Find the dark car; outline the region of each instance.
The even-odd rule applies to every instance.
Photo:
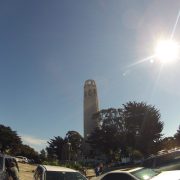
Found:
[[[11,156],[3,154],[0,153],[0,180],[6,180],[8,176],[7,169],[11,163],[12,162],[14,162],[15,163],[18,170],[19,170],[18,164],[15,158]]]

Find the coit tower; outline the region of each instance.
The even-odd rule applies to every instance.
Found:
[[[96,84],[94,80],[86,80],[84,86],[84,138],[86,141],[88,137],[91,133],[98,125],[98,123],[96,119],[92,118],[93,114],[99,111],[98,104],[98,100]]]

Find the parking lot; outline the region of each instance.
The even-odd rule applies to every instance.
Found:
[[[33,171],[35,170],[36,166],[36,165],[25,164],[23,163],[18,163],[20,171],[20,180],[32,180],[33,178]]]

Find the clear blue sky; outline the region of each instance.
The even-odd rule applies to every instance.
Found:
[[[180,61],[161,68],[160,64],[156,62],[152,63],[149,61],[132,66],[131,65],[142,59],[151,55],[154,50],[154,44],[160,36],[169,37],[171,33],[179,11],[180,5],[180,0],[124,0],[31,0],[27,1],[23,0],[2,0],[0,3],[0,123],[10,127],[22,136],[24,143],[28,144],[38,150],[45,147],[44,142],[55,136],[59,136],[64,137],[69,130],[75,130],[83,134],[83,91],[84,81],[88,79],[95,79],[97,86],[100,105],[100,109],[112,107],[118,108],[128,101],[144,101],[157,107],[160,111],[162,116],[161,119],[165,124],[163,133],[167,136],[173,135],[177,130],[180,123],[180,85],[179,81],[180,77]],[[180,24],[178,23],[174,36],[175,41],[180,41]]]

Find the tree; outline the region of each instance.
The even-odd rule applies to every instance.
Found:
[[[68,154],[72,156],[68,158],[70,158],[76,160],[79,158],[82,153],[83,138],[82,137],[78,132],[74,131],[68,131],[66,134],[65,138],[64,140],[68,147],[67,147],[69,152],[67,152],[71,154]],[[70,144],[67,144],[68,143]]]
[[[0,151],[4,153],[4,152],[8,153],[8,152],[12,154],[15,154],[17,150],[22,143],[21,138],[17,135],[16,131],[14,131],[9,127],[3,126],[5,125],[0,125]]]
[[[93,116],[99,123],[99,127],[93,132],[91,134],[88,140],[91,146],[94,150],[98,150],[101,154],[105,153],[107,157],[115,158],[111,156],[117,154],[120,150],[122,155],[128,156],[129,152],[128,148],[133,150],[131,151],[137,150],[141,152],[145,156],[149,154],[154,153],[158,151],[160,147],[160,143],[162,135],[161,133],[163,129],[163,123],[160,119],[160,115],[159,111],[155,107],[142,102],[139,103],[135,102],[129,102],[125,104],[124,103],[122,108],[118,109],[113,108],[102,110],[97,113]]]
[[[146,103],[142,102],[139,103],[135,102],[129,102],[123,105],[122,113],[122,117],[124,121],[127,146],[131,146],[135,149],[139,150],[145,155],[147,155],[158,151],[159,150],[157,146],[158,145],[160,140],[161,140],[162,135],[161,133],[163,129],[163,123],[160,119],[160,114],[158,109],[151,105],[147,105]]]
[[[98,150],[100,154],[104,154],[111,159],[113,158],[114,159],[116,154],[118,154],[115,152],[118,152],[123,148],[124,142],[123,134],[124,130],[124,124],[121,117],[121,110],[119,109],[109,108],[111,109],[105,109],[100,111],[93,116],[93,118],[96,118],[99,123],[99,127],[93,132],[92,133],[88,139],[88,141],[93,149],[94,149],[98,152]]]
[[[24,156],[28,158],[28,159],[32,159],[36,162],[39,162],[39,156],[38,152],[37,152],[32,148],[28,145],[22,144],[19,146],[19,148],[15,154],[16,156],[20,155],[18,156]]]
[[[176,141],[177,146],[180,146],[180,126],[179,124],[179,128],[174,136],[174,137]]]
[[[43,148],[40,152],[39,157],[41,163],[45,161],[47,159],[46,154],[46,152]]]
[[[142,160],[143,156],[143,155],[140,151],[136,150],[135,149],[132,153],[132,157],[133,161],[137,161]]]
[[[173,137],[166,137],[162,139],[161,144],[162,149],[170,150],[171,149],[175,147],[176,145],[175,138]]]
[[[52,159],[58,159],[60,162],[63,158],[63,147],[65,143],[63,138],[59,136],[55,137],[53,138],[55,139],[50,139],[50,141],[48,141],[49,146],[47,147],[46,148],[48,155],[49,158]]]

